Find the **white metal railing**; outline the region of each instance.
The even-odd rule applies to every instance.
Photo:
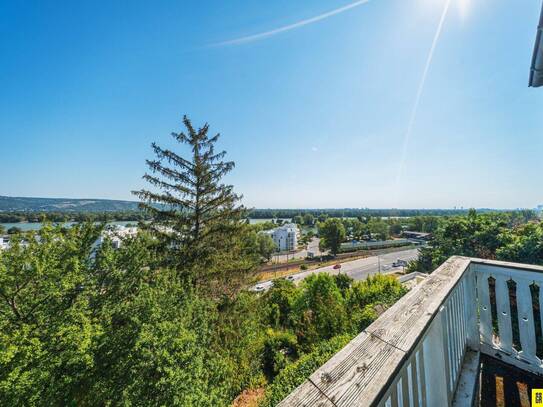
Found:
[[[543,343],[539,321],[543,324],[543,313],[539,312],[539,305],[543,303],[543,267],[459,257],[452,257],[420,284],[414,288],[318,370],[283,401],[279,406],[323,406],[338,407],[358,405],[397,406],[440,406],[453,404],[467,352],[471,354],[480,351],[536,373],[543,373],[542,359]]]
[[[473,266],[477,279],[477,286],[480,321],[480,349],[483,353],[498,357],[506,362],[526,370],[539,374],[543,373],[542,357],[543,353],[543,341],[541,329],[543,315],[540,311],[543,300],[543,268],[535,266],[528,266],[511,263],[501,263],[485,261],[474,262]]]
[[[426,406],[451,405],[458,382],[464,358],[468,345],[470,323],[472,336],[476,335],[475,320],[470,318],[474,311],[473,302],[467,301],[468,298],[473,299],[474,285],[473,274],[469,267],[457,270],[463,275],[456,284],[446,295],[442,303],[430,324],[422,335],[418,344],[413,351],[409,353],[392,384],[377,404],[381,406]]]

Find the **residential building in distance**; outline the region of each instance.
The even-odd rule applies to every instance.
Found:
[[[111,229],[104,230],[101,235],[96,242],[94,246],[99,246],[103,243],[106,238],[110,239],[114,248],[118,250],[121,246],[123,239],[136,236],[138,232],[138,227],[133,227],[117,226]]]
[[[7,236],[0,236],[0,250],[7,249],[9,246],[9,236],[5,235]]]
[[[279,251],[293,251],[297,249],[298,240],[299,232],[297,225],[293,223],[289,223],[271,230],[264,231],[261,233],[265,233],[271,236],[277,247]]]

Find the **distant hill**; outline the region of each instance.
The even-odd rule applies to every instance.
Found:
[[[133,201],[112,200],[104,199],[79,199],[57,198],[12,197],[0,196],[0,212],[10,212],[14,211],[31,212],[105,212],[128,211],[138,210],[138,203]]]

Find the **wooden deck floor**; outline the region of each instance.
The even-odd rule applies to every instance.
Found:
[[[480,400],[480,407],[530,407],[531,401],[531,390],[534,388],[543,389],[543,377],[537,376],[504,363],[494,358],[487,356],[481,354]]]

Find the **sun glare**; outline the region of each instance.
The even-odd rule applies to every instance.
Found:
[[[461,20],[465,20],[466,19],[469,13],[470,5],[470,0],[457,0],[458,8]]]

